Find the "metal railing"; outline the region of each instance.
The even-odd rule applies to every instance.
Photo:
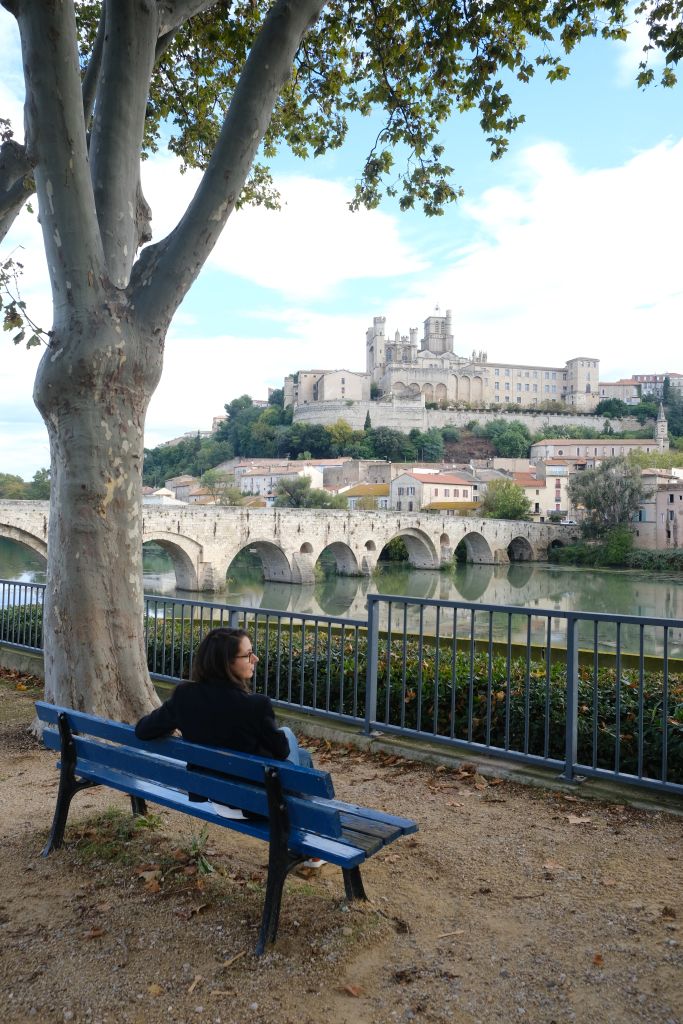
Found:
[[[194,651],[205,631],[222,624],[247,628],[259,659],[253,685],[278,704],[328,718],[355,723],[366,732],[412,736],[454,748],[552,769],[570,780],[583,776],[610,779],[674,794],[683,795],[683,621],[386,596],[369,594],[367,621],[149,596],[145,598],[145,638],[152,677],[172,682],[190,675]],[[0,583],[0,643],[40,650],[41,585]]]

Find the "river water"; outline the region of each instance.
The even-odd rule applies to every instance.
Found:
[[[633,570],[589,569],[559,566],[546,563],[515,563],[505,566],[459,564],[447,571],[413,570],[405,566],[388,563],[371,578],[324,575],[314,585],[300,586],[262,581],[258,558],[244,553],[230,567],[225,589],[215,594],[191,594],[175,590],[175,577],[169,555],[153,545],[143,551],[145,593],[267,608],[275,610],[364,619],[366,615],[366,595],[372,593],[565,611],[602,612],[683,620],[683,574],[646,572]],[[0,538],[0,578],[41,583],[45,578],[45,563],[37,554],[15,542]]]

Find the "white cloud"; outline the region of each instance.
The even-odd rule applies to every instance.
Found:
[[[453,262],[426,280],[417,281],[411,295],[389,307],[389,330],[416,325],[431,311],[435,299],[453,310],[456,335],[455,349],[463,354],[483,347],[492,360],[561,363],[575,355],[590,354],[600,358],[602,380],[626,373],[677,369],[679,326],[683,319],[683,291],[680,280],[679,239],[683,230],[683,208],[678,195],[683,166],[683,141],[676,144],[664,143],[638,155],[621,167],[579,172],[560,145],[546,144],[529,148],[514,171],[515,185],[493,189],[462,206],[475,231],[468,247],[454,254]]]

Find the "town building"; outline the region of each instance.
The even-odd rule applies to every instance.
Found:
[[[612,440],[607,436],[592,439],[564,438],[543,439],[532,444],[530,450],[531,461],[559,458],[582,458],[601,461],[607,458],[624,457],[631,452],[643,452],[650,454],[668,450],[669,446],[667,421],[661,403],[652,439],[630,439],[620,438]]]
[[[641,504],[635,526],[635,547],[651,550],[662,550],[675,549],[683,546],[683,480],[680,476],[681,471],[651,470],[643,470],[642,480],[649,493]]]
[[[243,495],[260,496],[265,502],[267,507],[274,506],[278,491],[278,486],[281,481],[295,477],[306,477],[310,479],[312,489],[323,489],[323,478],[322,471],[314,466],[291,463],[287,466],[275,468],[251,469],[240,474],[239,479],[240,490]]]
[[[474,505],[472,481],[460,475],[433,472],[405,472],[398,475],[391,481],[389,506],[392,510],[409,512],[434,509],[455,511],[469,508]]]

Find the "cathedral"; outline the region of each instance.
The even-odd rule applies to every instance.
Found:
[[[599,360],[593,357],[577,357],[560,366],[536,366],[512,363],[489,363],[486,352],[474,351],[469,357],[454,353],[452,314],[449,309],[443,317],[438,311],[424,321],[423,335],[418,343],[418,329],[411,328],[408,336],[396,332],[392,340],[385,333],[386,317],[375,317],[366,334],[366,371],[380,396],[411,397],[423,396],[426,403],[461,403],[479,407],[493,404],[531,406],[554,400],[562,402],[578,411],[591,412],[599,402]]]
[[[599,385],[599,360],[593,357],[577,357],[560,366],[537,366],[513,363],[491,363],[483,350],[464,357],[455,353],[451,310],[442,316],[438,310],[425,320],[422,338],[418,339],[418,328],[411,328],[407,336],[397,331],[392,339],[386,335],[386,317],[376,316],[366,333],[366,373],[337,369],[302,370],[284,379],[284,404],[294,407],[324,402],[352,401],[369,401],[371,397],[379,399],[413,399],[445,407],[456,404],[477,408],[509,405],[527,408],[553,401],[561,402],[577,412],[592,412],[600,400]]]

